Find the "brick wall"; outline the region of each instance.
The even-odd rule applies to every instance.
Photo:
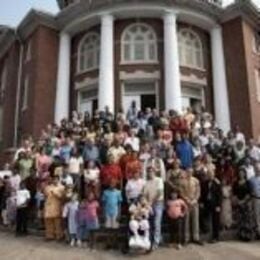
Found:
[[[244,45],[244,38],[243,23],[240,17],[227,22],[223,24],[223,33],[224,49],[225,57],[228,88],[230,106],[231,118],[231,123],[233,127],[237,123],[241,128],[241,129],[247,136],[251,136],[252,132],[251,111],[248,88],[248,80],[246,59],[246,55]]]

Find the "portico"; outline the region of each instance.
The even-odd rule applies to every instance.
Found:
[[[138,105],[142,108],[144,103],[150,104],[160,109],[160,100],[159,95],[162,90],[158,88],[158,82],[164,82],[164,106],[166,110],[173,109],[179,112],[186,106],[184,96],[187,97],[187,93],[183,88],[181,70],[182,64],[180,60],[178,30],[178,23],[188,20],[188,22],[201,27],[209,33],[211,40],[211,47],[214,100],[214,107],[217,123],[220,127],[226,131],[230,130],[230,120],[228,96],[221,29],[214,20],[206,16],[202,16],[195,12],[191,15],[190,10],[178,7],[166,9],[159,4],[158,6],[150,5],[139,6],[135,8],[126,5],[116,8],[111,8],[105,12],[98,12],[90,16],[86,15],[78,19],[78,23],[74,22],[66,26],[60,36],[60,44],[55,113],[55,119],[56,123],[69,114],[69,97],[71,68],[70,64],[71,60],[70,42],[74,35],[81,31],[84,24],[100,24],[100,48],[98,66],[97,88],[96,93],[97,99],[90,96],[88,100],[95,100],[95,104],[92,109],[97,106],[99,110],[104,110],[105,106],[108,106],[112,112],[115,112],[116,95],[117,87],[121,88],[121,106],[126,110],[130,102],[131,97],[141,104]],[[128,73],[125,74],[128,79],[121,78],[124,73],[119,71],[115,66],[115,52],[120,51],[118,42],[115,42],[115,21],[138,16],[140,19],[140,8],[147,17],[155,17],[160,18],[163,24],[163,46],[164,52],[162,65],[155,57],[155,59],[141,55],[140,62],[136,59],[132,64],[119,62],[121,67],[129,64],[133,67],[136,63],[136,72],[132,72],[132,76]],[[151,74],[157,74],[157,77],[139,69],[141,63],[148,65],[155,64],[164,66],[162,71],[154,69]],[[115,74],[119,72],[121,81],[120,86],[115,86]],[[195,99],[204,103],[203,99],[204,91],[202,88],[197,91],[202,96]],[[139,89],[135,93],[130,91],[134,87]],[[203,21],[207,21],[206,27],[203,28]],[[139,70],[139,77],[134,78],[133,75],[138,74]],[[149,60],[143,61],[144,56]],[[85,93],[85,98],[89,95]],[[157,38],[156,43],[160,41]],[[154,51],[150,48],[150,52]]]

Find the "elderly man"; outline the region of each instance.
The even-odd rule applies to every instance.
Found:
[[[161,232],[161,225],[164,207],[164,183],[162,178],[157,176],[156,175],[155,168],[150,166],[147,170],[148,178],[148,179],[144,187],[144,191],[143,193],[148,202],[151,206],[153,210],[153,233],[152,231],[153,237],[153,249],[154,249],[158,248],[159,244],[160,244],[162,239]]]
[[[197,244],[202,244],[200,240],[199,231],[199,203],[198,203],[200,196],[201,191],[200,190],[200,184],[198,180],[194,177],[193,176],[193,170],[192,168],[188,168],[187,170],[182,172],[180,179],[180,194],[187,204],[189,208],[188,212],[185,217],[185,244],[186,244],[190,241],[191,235],[192,237],[192,241]],[[190,234],[190,222],[192,226],[191,225],[192,234]]]
[[[151,156],[151,157],[147,159],[144,163],[144,173],[143,175],[144,179],[147,179],[148,172],[147,171],[150,167],[154,168],[156,176],[159,177],[160,177],[164,180],[162,181],[166,181],[166,172],[165,165],[163,161],[158,155],[158,150],[155,148],[157,147],[152,147],[150,152]]]

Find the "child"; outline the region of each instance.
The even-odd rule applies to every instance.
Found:
[[[95,199],[95,195],[93,192],[89,192],[87,196],[87,199],[82,201],[80,204],[77,214],[78,228],[77,236],[78,240],[77,242],[78,246],[81,246],[83,240],[89,240],[90,242],[90,246],[92,249],[93,243],[92,245],[93,239],[92,240],[93,231],[98,229],[99,227],[98,214],[99,204],[97,200]]]
[[[120,209],[122,201],[122,195],[121,191],[116,188],[117,184],[117,180],[115,179],[111,179],[109,187],[103,192],[102,199],[103,206],[105,218],[105,227],[109,229],[111,229],[111,231],[116,231],[119,227],[118,220],[120,212]],[[114,247],[115,246],[116,238],[117,240],[116,232],[112,232],[111,237],[107,242],[107,248],[109,249]]]
[[[187,212],[188,208],[186,204],[183,199],[178,198],[178,193],[175,191],[173,191],[170,196],[170,198],[167,203],[168,208],[167,211],[169,217],[172,221],[172,229],[173,227],[172,233],[175,229],[177,232],[177,238],[176,236],[177,244],[177,249],[181,249],[183,241],[184,233],[184,218]]]
[[[78,227],[76,219],[76,214],[78,210],[79,203],[78,199],[78,195],[75,193],[74,193],[71,198],[65,205],[63,209],[63,218],[67,218],[67,224],[70,242],[70,245],[73,247],[75,245],[77,232],[77,227]]]
[[[105,226],[106,228],[117,229],[119,226],[117,221],[119,216],[120,208],[122,201],[122,194],[120,190],[116,189],[117,183],[118,182],[114,179],[113,178],[110,182],[110,187],[104,191],[102,198],[102,201],[104,206],[105,218]]]
[[[233,223],[232,216],[232,200],[231,202],[232,194],[232,189],[231,185],[229,185],[226,179],[227,178],[223,178],[222,183],[222,197],[221,214],[220,218],[221,220],[221,224],[224,229],[230,229]]]
[[[27,233],[28,212],[28,207],[29,201],[31,197],[29,190],[25,187],[25,183],[23,182],[21,182],[20,187],[16,194],[16,206],[17,210],[16,215],[16,235],[26,235]]]
[[[6,203],[7,220],[10,227],[13,228],[15,224],[16,216],[16,191],[12,190],[14,191],[10,192],[10,196],[7,198]]]
[[[43,220],[43,215],[44,207],[45,197],[40,187],[38,187],[35,195],[36,205],[37,211],[38,227],[39,229],[43,229],[44,225]]]
[[[151,246],[150,236],[150,232],[149,217],[152,212],[152,208],[149,205],[144,197],[140,197],[138,202],[136,204],[132,204],[129,209],[129,213],[131,214],[131,219],[129,223],[129,227],[131,234],[131,236],[129,242],[129,246],[130,248],[134,248],[148,250]]]

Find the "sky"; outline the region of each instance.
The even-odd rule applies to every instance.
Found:
[[[56,0],[0,0],[1,1],[0,16],[0,24],[3,24],[8,25],[13,27],[17,26],[26,14],[31,8],[34,8],[48,11],[54,13],[58,12],[58,8]],[[223,0],[223,1],[225,5],[229,4],[234,0]],[[260,6],[260,0],[253,0],[254,2]]]

